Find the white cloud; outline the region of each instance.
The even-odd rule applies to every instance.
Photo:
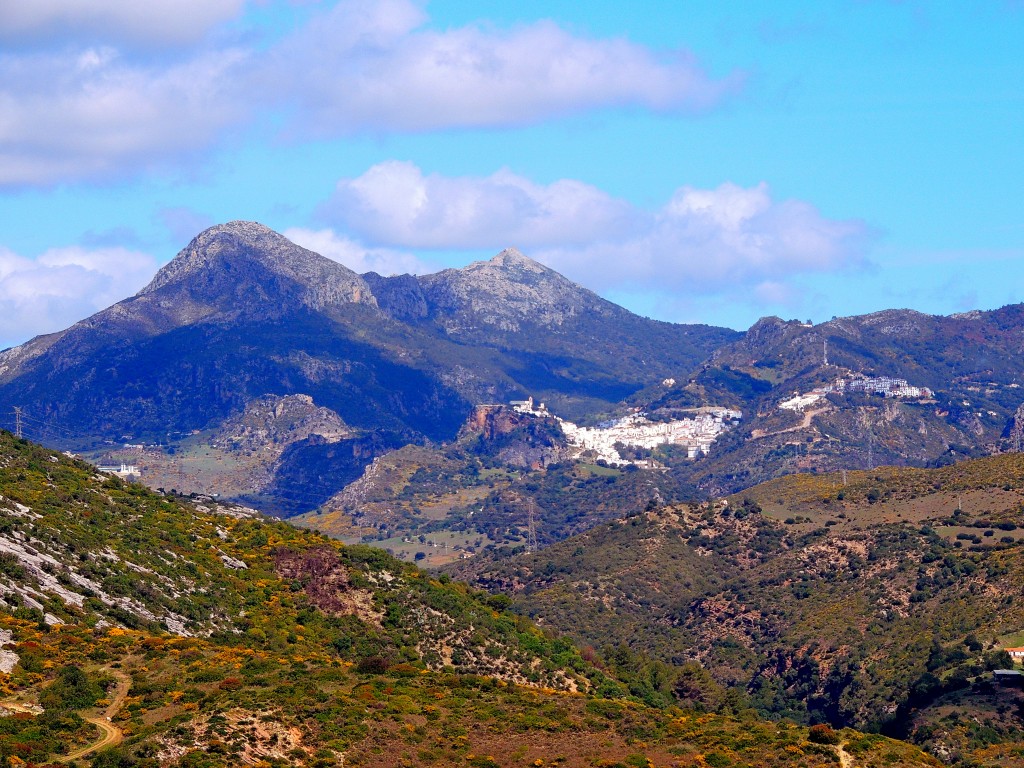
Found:
[[[806,201],[773,199],[766,184],[745,189],[729,182],[710,190],[681,187],[658,211],[645,211],[582,182],[567,179],[543,186],[505,170],[488,177],[445,177],[435,174],[426,176],[412,163],[392,162],[376,165],[356,179],[342,179],[332,200],[322,209],[325,217],[373,245],[431,249],[525,247],[531,255],[596,290],[636,288],[666,292],[677,291],[708,293],[757,288],[754,295],[775,303],[783,299],[782,285],[798,274],[832,272],[863,265],[868,230],[862,222],[827,219]]]
[[[628,108],[669,112],[701,111],[740,87],[738,77],[712,80],[685,51],[658,52],[622,39],[589,39],[544,21],[502,31],[482,24],[439,31],[428,28],[426,12],[410,0],[347,0],[312,14],[298,29],[277,41],[263,39],[250,19],[233,26],[224,23],[240,14],[244,0],[155,0],[148,2],[37,0],[0,0],[0,171],[0,188],[110,179],[174,167],[206,151],[239,129],[285,130],[296,138],[517,126],[597,109]],[[154,54],[145,42],[185,45]],[[219,33],[191,46],[214,27]],[[231,37],[246,42],[228,46],[223,41]]]
[[[796,200],[775,201],[764,183],[749,189],[726,183],[710,191],[681,187],[667,204],[648,218],[643,230],[574,249],[559,247],[541,250],[538,255],[574,274],[593,274],[598,288],[620,285],[631,285],[692,290],[715,290],[732,285],[749,286],[786,279],[806,272],[828,272],[861,265],[867,230],[863,222],[826,220],[811,204]]]
[[[244,58],[240,51],[228,50],[206,55],[163,69],[135,65],[123,59],[111,48],[66,53],[0,56],[0,186],[57,183],[81,179],[131,174],[213,143],[225,128],[237,121],[243,111],[233,92],[232,71]]]
[[[592,109],[630,107],[666,112],[705,110],[739,87],[738,75],[716,81],[706,74],[687,51],[660,53],[622,39],[590,39],[572,34],[547,20],[503,31],[481,24],[440,31],[423,28],[427,18],[418,5],[408,0],[345,0],[318,16],[275,49],[259,72],[268,93],[283,94],[296,112],[292,127],[297,134],[330,135],[351,132],[425,131],[458,127],[517,126]]]
[[[0,247],[0,348],[25,341],[35,335],[61,330],[89,315],[135,293],[151,279],[157,268],[157,262],[150,254],[120,248],[104,248],[92,249],[73,246],[48,250],[33,260]]]
[[[384,276],[399,274],[423,274],[434,270],[435,266],[409,253],[381,248],[368,248],[330,229],[313,230],[301,228],[291,228],[284,231],[283,235],[296,244],[336,261],[358,273],[375,272]]]
[[[332,199],[322,208],[322,216],[371,242],[419,248],[489,248],[501,243],[523,247],[569,243],[582,244],[633,228],[638,217],[631,206],[590,185],[574,180],[563,180],[542,186],[504,169],[488,177],[448,177],[437,174],[425,175],[415,164],[391,160],[374,166],[358,178],[341,180]]]
[[[214,26],[237,16],[242,10],[246,0],[148,0],[144,2],[118,0],[0,0],[0,38],[13,41],[38,40],[88,35],[109,41],[113,40],[153,44],[179,44],[193,42]]]

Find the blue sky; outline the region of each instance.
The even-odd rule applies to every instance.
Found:
[[[511,245],[634,311],[662,319],[746,327],[765,314],[815,320],[902,306],[940,315],[1021,301],[1024,251],[1024,3],[999,0],[968,2],[613,2],[288,2],[284,0],[75,0],[0,1],[0,348],[64,327],[136,291],[203,227],[232,219],[258,220],[359,271],[420,272],[467,264]]]

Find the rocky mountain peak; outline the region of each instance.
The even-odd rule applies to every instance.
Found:
[[[555,271],[529,258],[514,248],[507,248],[489,260],[474,262],[461,269],[451,269],[418,278],[438,320],[451,332],[473,330],[487,325],[505,331],[519,331],[524,324],[550,327],[562,325],[567,320],[586,312],[607,315],[619,309]]]
[[[482,263],[508,269],[513,269],[530,271],[538,273],[553,272],[553,271],[534,260],[526,256],[516,248],[508,248],[503,250],[487,262]]]
[[[246,295],[247,300],[257,299],[265,292],[270,299],[274,288],[297,296],[301,303],[317,311],[330,304],[359,303],[376,304],[372,291],[357,273],[338,263],[299,246],[273,230],[257,222],[234,221],[209,228],[198,235],[173,260],[163,267],[139,295],[151,294],[178,286],[195,296],[212,299]],[[267,281],[279,283],[274,286]]]

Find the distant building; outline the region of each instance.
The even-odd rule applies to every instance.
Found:
[[[1014,661],[1019,661],[1024,662],[1024,647],[1013,647],[1009,648],[1004,649],[1010,656]]]
[[[137,465],[129,465],[122,463],[119,465],[102,465],[97,467],[99,471],[107,474],[111,474],[122,478],[141,477],[141,471]]]
[[[521,412],[530,413],[536,413],[547,414],[547,409],[545,403],[536,404],[532,396],[524,400],[516,400],[510,401],[509,405],[514,409]]]
[[[1024,687],[1024,673],[1017,670],[1004,670],[1001,669],[993,671],[993,680],[1001,685],[1019,687]]]

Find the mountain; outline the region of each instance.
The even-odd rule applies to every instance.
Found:
[[[817,325],[765,317],[740,339],[724,345],[689,375],[676,374],[679,383],[668,391],[656,387],[633,394],[628,400],[653,412],[711,402],[740,409],[745,413],[743,428],[723,436],[709,457],[681,468],[681,478],[714,493],[731,493],[785,473],[868,468],[885,464],[933,465],[1005,450],[1020,450],[1020,433],[1012,437],[1024,396],[1024,305],[1011,305],[994,311],[935,317],[908,310],[892,310],[856,317],[839,318]]]
[[[504,610],[507,601],[428,574],[368,547],[346,547],[238,507],[160,494],[103,474],[83,462],[0,433],[0,708],[11,714],[0,721],[0,761],[11,767],[68,763],[139,768],[257,766],[397,766],[451,764],[496,768],[530,765],[745,765],[820,768],[848,758],[905,768],[936,764],[914,747],[879,736],[770,722],[744,715],[687,713],[646,707],[566,640]]]
[[[0,411],[22,408],[29,433],[64,447],[84,449],[127,443],[152,447],[144,463],[192,491],[209,486],[204,461],[186,461],[229,438],[233,425],[253,401],[301,395],[334,414],[352,433],[327,437],[309,434],[280,449],[235,485],[258,488],[253,501],[286,511],[316,507],[357,476],[376,454],[407,444],[453,439],[475,403],[501,401],[532,394],[573,415],[606,412],[627,395],[679,368],[690,369],[724,342],[739,336],[728,329],[662,323],[633,315],[514,251],[505,251],[489,261],[422,277],[361,275],[298,246],[262,225],[235,221],[202,232],[138,294],[66,329],[0,353]],[[220,447],[215,452],[221,465],[236,459]],[[257,480],[271,471],[271,483]]]
[[[828,475],[789,475],[724,500],[647,509],[536,552],[504,559],[482,556],[453,565],[450,572],[483,588],[506,592],[521,613],[598,649],[595,653],[646,699],[714,709],[742,690],[744,703],[766,716],[881,731],[917,742],[945,760],[992,766],[1013,764],[1024,745],[1024,691],[996,684],[991,670],[1012,664],[1002,648],[1024,644],[1024,457],[1010,453],[935,469],[885,468]]]
[[[70,327],[0,354],[0,417],[12,426],[16,407],[26,434],[106,463],[136,465],[152,487],[228,494],[245,503],[288,516],[329,507],[344,487],[360,479],[374,459],[407,445],[441,446],[455,442],[477,407],[533,397],[551,413],[584,427],[639,411],[657,423],[691,417],[703,407],[742,411],[743,419],[694,459],[693,451],[659,451],[656,461],[668,469],[675,487],[713,495],[730,493],[787,473],[861,469],[883,464],[927,466],[1019,448],[1024,434],[1024,306],[940,318],[900,309],[815,324],[764,318],[743,334],[709,326],[667,324],[633,315],[511,248],[486,261],[423,276],[360,274],[298,246],[260,224],[233,221],[202,232],[138,294]],[[513,435],[506,447],[485,446],[468,464],[493,457],[524,466],[558,464],[567,453],[565,442],[553,433],[531,447]],[[267,414],[299,404],[310,412],[284,429]],[[622,446],[636,460],[655,458],[651,449]]]

